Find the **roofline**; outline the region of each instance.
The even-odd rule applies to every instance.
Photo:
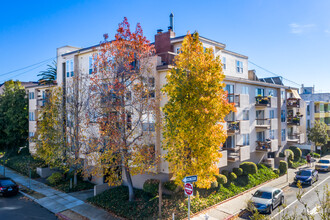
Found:
[[[61,55],[61,56],[65,56],[74,54],[83,52],[88,50],[93,49],[100,46],[100,44],[98,44],[96,45],[80,49],[66,53]]]
[[[225,48],[226,46],[225,44],[209,39],[202,36],[199,36],[199,39],[203,40],[216,45],[222,48]],[[183,41],[183,40],[186,35],[182,35],[182,36],[171,38],[170,41],[171,43],[175,43]]]
[[[40,88],[47,87],[53,87],[57,86],[57,82],[56,84],[46,85],[38,85],[40,84],[36,85],[30,86],[25,87],[25,89],[29,88],[33,88],[40,87]]]
[[[246,59],[248,59],[248,56],[242,55],[243,54],[238,54],[238,53],[223,49],[222,52],[233,55]]]

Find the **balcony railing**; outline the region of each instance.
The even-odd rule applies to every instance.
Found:
[[[267,96],[256,96],[258,97],[254,97],[256,98],[256,102],[255,106],[266,107],[270,106],[271,104],[271,98]]]
[[[227,99],[229,103],[233,103],[235,107],[239,107],[240,105],[240,101],[239,103],[240,97],[241,96],[234,94],[228,94]]]
[[[287,101],[287,107],[290,108],[299,108],[300,106],[300,99],[296,98],[288,98]]]
[[[271,149],[271,141],[256,141],[256,151],[269,152]]]
[[[254,127],[264,129],[269,129],[271,127],[270,122],[271,122],[270,119],[258,119],[257,117],[256,122],[256,126]]]
[[[290,125],[295,125],[299,126],[300,124],[300,118],[296,116],[294,117],[288,117],[287,120],[287,124]]]
[[[292,142],[299,143],[300,141],[300,134],[298,133],[294,133],[296,134],[288,134],[288,138],[287,141]]]
[[[239,132],[240,128],[240,123],[238,122],[227,122],[227,132],[230,133],[235,133]]]

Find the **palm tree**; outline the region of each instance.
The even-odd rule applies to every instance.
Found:
[[[57,69],[57,63],[54,59],[51,65],[49,64],[47,65],[47,69],[43,71],[39,71],[41,72],[36,76],[41,76],[41,77],[38,81],[40,85],[49,85],[54,84],[55,79],[56,81]]]

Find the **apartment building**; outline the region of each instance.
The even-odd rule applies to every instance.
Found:
[[[298,145],[304,143],[306,138],[306,126],[304,122],[305,102],[300,98],[297,88],[293,88],[283,85],[281,78],[277,77],[260,79],[256,76],[256,72],[248,69],[248,56],[227,50],[225,44],[200,36],[200,40],[204,47],[213,49],[215,56],[220,56],[223,63],[223,68],[225,76],[226,91],[228,92],[228,100],[236,105],[237,111],[229,114],[226,118],[225,126],[228,136],[227,140],[220,149],[223,155],[218,164],[219,168],[228,170],[238,166],[242,161],[252,161],[258,163],[262,162],[274,166],[274,158],[284,149],[292,145]],[[155,96],[160,98],[159,107],[163,107],[167,101],[167,97],[160,96],[160,90],[166,83],[166,75],[173,66],[174,57],[178,54],[185,36],[176,36],[173,30],[173,23],[166,32],[157,29],[154,45],[157,53],[152,59],[154,66],[153,72],[155,88]],[[57,49],[57,65],[58,73],[57,77],[58,85],[65,87],[75,74],[90,75],[92,66],[92,54],[96,52],[99,44],[91,47],[81,48],[66,46]],[[133,176],[134,187],[142,188],[144,181],[149,178],[158,178],[166,181],[171,177],[167,161],[161,160],[154,172]],[[162,129],[157,128],[152,130],[155,151],[163,155],[167,152],[162,151]],[[92,177],[92,183],[103,184],[103,178]],[[156,117],[156,122],[160,120],[160,112]],[[147,127],[155,128],[153,123]]]
[[[26,87],[25,88],[28,95],[29,118],[29,150],[33,155],[36,151],[35,146],[36,144],[34,140],[35,135],[37,130],[37,123],[39,115],[40,110],[41,110],[47,101],[47,93],[52,87],[56,86],[56,84],[52,85],[38,85],[37,83]]]

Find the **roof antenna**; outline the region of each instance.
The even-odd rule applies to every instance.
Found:
[[[174,20],[173,22],[174,16],[172,12],[169,17],[170,17],[170,27],[169,25],[168,29],[174,31]]]

